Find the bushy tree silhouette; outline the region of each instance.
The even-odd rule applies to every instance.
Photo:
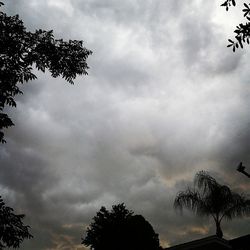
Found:
[[[82,244],[88,246],[92,249],[97,250],[103,250],[107,249],[112,250],[156,250],[160,250],[158,235],[154,231],[150,223],[145,220],[143,216],[139,215],[133,215],[133,212],[127,209],[124,204],[119,204],[113,206],[111,211],[109,211],[103,206],[93,219],[93,221],[88,228],[86,233],[86,237],[82,239]]]
[[[246,215],[250,215],[250,200],[246,198],[243,194],[239,194],[232,191],[228,186],[219,184],[218,182],[205,171],[201,171],[196,174],[194,181],[194,188],[188,188],[187,190],[179,192],[176,197],[174,203],[174,207],[182,209],[185,207],[191,210],[195,213],[200,216],[210,216],[214,219],[216,227],[216,235],[221,238],[223,237],[223,233],[221,229],[221,222],[223,218],[230,220],[236,217],[240,217]]]
[[[72,84],[77,75],[87,74],[88,65],[87,65],[86,61],[88,57],[92,52],[84,47],[82,41],[74,40],[70,40],[67,42],[61,39],[55,39],[52,31],[37,30],[33,33],[27,31],[21,19],[20,20],[18,15],[10,16],[0,10],[0,142],[5,143],[3,129],[14,125],[9,116],[3,112],[4,106],[8,105],[13,107],[17,106],[14,97],[18,94],[22,94],[22,91],[18,88],[18,83],[23,83],[37,78],[32,72],[33,66],[42,71],[43,73],[47,68],[53,77],[61,76],[67,81]],[[3,3],[0,1],[0,8],[2,8]]]
[[[227,47],[232,47],[234,53],[237,48],[243,48],[243,44],[245,43],[249,44],[250,42],[250,4],[244,3],[244,9],[242,10],[244,14],[243,14],[246,19],[246,21],[243,25],[243,23],[241,23],[237,25],[235,31],[234,29],[235,36],[235,40],[229,39],[228,38],[229,43]],[[236,6],[236,1],[234,0],[226,0],[220,5],[224,7],[225,7],[228,12],[230,6]]]
[[[11,208],[6,206],[0,195],[0,249],[2,249],[6,247],[9,247],[18,248],[25,238],[29,238],[28,239],[33,237],[29,232],[29,226],[24,225],[22,221],[25,215],[21,214],[17,215],[12,211],[15,211]]]

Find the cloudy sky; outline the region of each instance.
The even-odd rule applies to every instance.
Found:
[[[207,219],[201,219],[186,211],[182,216],[173,209],[173,202],[177,192],[184,189],[191,183],[196,172],[200,170],[207,170],[220,181],[229,184],[234,190],[250,192],[250,180],[235,170],[240,160],[250,169],[250,88],[249,81],[250,47],[235,53],[226,47],[228,38],[232,38],[234,28],[241,20],[241,12],[234,8],[227,12],[220,6],[220,0],[51,0],[10,0],[5,2],[4,10],[10,15],[19,14],[29,31],[33,31],[37,28],[48,30],[53,29],[57,38],[84,40],[85,47],[94,51],[88,61],[90,75],[77,78],[73,87],[60,78],[54,79],[47,73],[35,72],[39,79],[22,87],[24,95],[17,97],[17,108],[8,111],[16,126],[6,131],[7,144],[0,145],[0,191],[6,203],[20,213],[26,213],[26,223],[30,225],[34,239],[25,241],[21,248],[29,250],[86,249],[79,243],[91,219],[102,205],[110,208],[113,204],[124,202],[128,208],[145,217],[159,234],[162,246],[168,246],[215,234],[213,222]],[[249,219],[237,219],[230,222],[224,222],[222,226],[227,239],[249,233]],[[243,2],[238,1],[240,10]]]

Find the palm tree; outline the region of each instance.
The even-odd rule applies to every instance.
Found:
[[[220,184],[205,171],[201,171],[196,174],[194,181],[194,187],[178,193],[175,199],[174,203],[174,207],[182,210],[184,206],[185,207],[191,210],[196,214],[200,216],[210,216],[214,219],[216,227],[216,235],[221,238],[223,237],[223,233],[221,229],[221,222],[223,218],[230,220],[236,217],[240,217],[250,214],[250,200],[246,198],[243,194],[239,194],[232,191],[228,186]]]

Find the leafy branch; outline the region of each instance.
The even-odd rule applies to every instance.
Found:
[[[33,33],[26,30],[26,28],[18,15],[10,16],[0,10],[0,142],[5,143],[3,129],[15,125],[7,114],[3,113],[5,106],[16,107],[15,96],[23,92],[19,89],[19,85],[37,78],[32,72],[34,67],[43,72],[47,69],[51,73],[52,77],[58,77],[60,76],[73,85],[75,78],[79,75],[87,75],[88,66],[86,61],[88,57],[92,52],[84,47],[82,41],[74,40],[65,41],[62,39],[55,39],[52,31],[46,31],[39,29]],[[0,8],[4,5],[1,1],[0,3]]]
[[[228,39],[229,44],[226,46],[232,48],[234,53],[238,48],[244,49],[243,48],[245,43],[249,44],[250,42],[250,4],[248,4],[244,3],[244,8],[242,9],[243,15],[246,19],[247,21],[245,24],[241,23],[238,25],[237,25],[235,30],[234,31],[235,35],[234,37],[235,39],[234,40],[230,39]],[[232,6],[236,6],[236,4],[235,0],[226,0],[225,2],[221,4],[221,6],[226,7],[226,11],[228,11],[229,7]]]
[[[225,2],[221,4],[221,6],[226,7],[226,11],[228,11],[230,6],[232,6],[230,5],[236,6],[236,4],[235,0],[226,0]]]

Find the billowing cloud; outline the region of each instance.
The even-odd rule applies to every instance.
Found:
[[[248,47],[234,54],[226,46],[228,35],[228,15],[233,14],[233,20],[237,23],[238,14],[225,12],[219,5],[218,1],[152,1],[148,0],[124,1],[103,0],[71,1],[67,0],[27,1],[7,1],[4,8],[10,14],[18,13],[30,31],[38,28],[53,29],[58,38],[84,40],[85,46],[94,52],[88,61],[90,68],[88,76],[78,77],[73,87],[60,79],[53,79],[46,73],[37,72],[38,80],[22,86],[24,95],[18,97],[17,108],[8,110],[16,126],[6,131],[7,144],[1,145],[0,154],[1,169],[0,182],[1,193],[7,203],[18,211],[26,214],[26,222],[31,226],[34,239],[25,242],[21,249],[85,249],[80,245],[82,236],[95,213],[104,205],[108,207],[119,202],[125,202],[128,208],[145,217],[159,234],[162,244],[166,246],[214,234],[214,226],[212,221],[195,217],[192,213],[186,212],[181,216],[172,208],[176,193],[191,184],[194,174],[200,170],[207,170],[219,180],[224,181],[237,190],[249,192],[249,180],[234,170],[240,160],[250,167],[249,148],[249,110],[250,102]],[[224,222],[225,236],[229,238],[248,233],[249,219]]]

